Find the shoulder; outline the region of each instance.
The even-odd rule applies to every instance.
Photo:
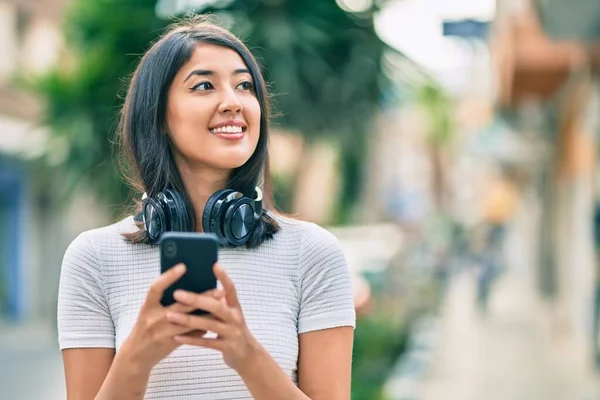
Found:
[[[315,223],[305,221],[297,219],[293,219],[285,216],[277,215],[273,217],[278,223],[281,229],[281,230],[278,234],[289,239],[295,240],[302,250],[307,246],[318,245],[321,247],[340,247],[339,241],[331,232]]]
[[[300,271],[305,271],[319,265],[335,265],[346,268],[346,259],[339,240],[331,232],[315,223],[293,219],[277,215],[276,219],[282,229],[275,237],[280,235],[279,240],[294,243],[297,257],[299,263]]]
[[[315,223],[292,218],[280,215],[274,215],[273,217],[278,223],[282,232],[296,235],[303,239],[320,238],[326,238],[329,240],[336,240],[334,235],[324,228]]]
[[[297,284],[299,300],[298,334],[307,332],[344,326],[355,326],[354,299],[349,267],[341,244],[335,235],[326,229],[314,223],[286,219],[282,224],[282,231],[294,232],[299,247],[297,254],[298,265],[297,272]]]

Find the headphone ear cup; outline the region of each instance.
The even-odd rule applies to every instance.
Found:
[[[194,228],[193,216],[190,209],[191,209],[185,197],[182,193],[170,190],[166,190],[165,195],[172,207],[169,217],[171,224],[171,231],[184,232],[191,232]]]
[[[252,200],[246,197],[241,197],[229,203],[224,211],[225,216],[223,224],[223,234],[229,242],[235,246],[239,246],[247,242],[256,227],[255,209]]]
[[[148,198],[144,200],[142,207],[142,213],[144,225],[147,237],[151,243],[156,243],[160,237],[168,228],[168,222],[163,208],[161,202],[151,198]]]
[[[215,206],[218,202],[226,197],[235,191],[229,189],[225,189],[216,192],[208,199],[203,211],[202,218],[202,228],[205,233],[211,233],[215,234],[220,237],[222,237],[219,232],[221,223],[220,218],[217,220],[214,219],[219,216],[214,215],[217,210],[215,210]]]
[[[253,230],[248,240],[249,241],[256,242],[260,239],[259,238],[263,236],[265,229],[265,225],[262,220],[262,213],[257,217],[259,218],[255,218]]]

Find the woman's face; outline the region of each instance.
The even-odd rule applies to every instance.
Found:
[[[182,67],[175,77],[169,90],[167,104],[167,130],[173,144],[175,157],[180,167],[182,162],[192,169],[205,168],[216,170],[229,171],[246,163],[255,151],[260,133],[260,106],[255,94],[253,79],[245,63],[237,52],[228,48],[210,44],[199,44],[196,48],[190,61]]]

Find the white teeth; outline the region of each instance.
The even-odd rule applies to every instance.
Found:
[[[211,133],[216,133],[214,134],[223,133],[240,133],[243,131],[242,127],[238,126],[225,126],[227,127],[222,127],[210,129]]]

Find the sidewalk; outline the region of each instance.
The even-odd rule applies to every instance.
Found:
[[[14,326],[10,325],[0,325],[0,399],[14,400],[57,400],[66,399],[62,360],[56,339],[53,335],[53,327],[42,324],[30,324]]]
[[[448,292],[443,312],[436,350],[430,368],[421,385],[419,400],[590,400],[600,398],[600,384],[590,371],[583,371],[569,354],[568,347],[552,334],[550,314],[536,296],[530,279],[523,273],[513,272],[508,273],[496,282],[490,303],[488,315],[483,317],[478,315],[474,307],[474,279],[468,272],[456,276]]]

